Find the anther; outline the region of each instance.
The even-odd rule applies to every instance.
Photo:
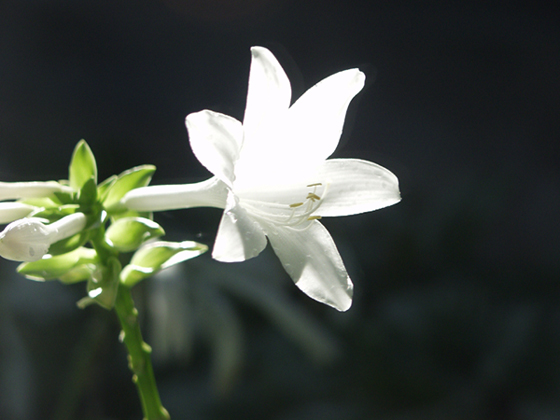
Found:
[[[320,186],[323,184],[321,183],[313,183],[315,184],[310,184],[306,186],[308,187],[313,187]]]
[[[308,193],[307,197],[305,198],[307,199],[311,199],[313,201],[322,199],[319,196],[314,193]]]
[[[305,203],[300,202],[298,203],[294,203],[289,205],[289,207],[293,208],[298,207],[303,205]]]
[[[310,221],[313,220],[317,220],[323,218],[320,216],[311,216],[306,219]]]

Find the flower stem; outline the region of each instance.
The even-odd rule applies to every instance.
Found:
[[[133,381],[136,385],[142,405],[144,420],[169,420],[170,416],[161,403],[150,358],[151,350],[150,346],[143,341],[138,320],[138,312],[134,306],[130,288],[121,284],[118,290],[115,306],[115,309],[122,328],[122,340],[127,348],[129,354],[128,359],[130,368],[133,373]]]

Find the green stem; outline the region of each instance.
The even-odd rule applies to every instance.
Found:
[[[115,305],[115,309],[122,327],[122,339],[128,351],[129,366],[133,374],[133,381],[136,385],[141,400],[144,417],[144,420],[169,420],[170,416],[161,403],[150,358],[151,350],[150,346],[143,341],[138,320],[138,312],[134,306],[130,288],[121,284],[118,291]]]
[[[93,231],[90,240],[104,266],[107,267],[110,279],[104,279],[110,283],[117,282],[118,288],[114,305],[122,330],[121,338],[128,351],[129,367],[133,374],[133,381],[136,386],[141,402],[144,420],[169,420],[170,416],[161,403],[151,362],[151,347],[143,341],[138,320],[138,312],[134,305],[130,288],[122,284],[118,284],[121,266],[117,259],[118,251],[105,240],[105,230],[103,224]]]

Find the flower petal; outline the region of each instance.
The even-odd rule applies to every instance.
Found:
[[[331,236],[325,227],[319,222],[315,220],[305,230],[299,230],[276,226],[267,228],[267,235],[272,246],[286,271],[301,290],[313,299],[331,306],[340,311],[346,311],[351,307],[353,286],[345,268],[343,262]]]
[[[189,135],[190,144],[193,151],[198,160],[211,172],[224,182],[231,187],[234,177],[234,163],[237,159],[243,138],[243,128],[241,123],[235,119],[226,115],[207,110],[204,110],[199,112],[190,114],[186,117],[186,125]]]
[[[317,179],[327,185],[326,192],[323,192],[322,203],[314,214],[325,217],[352,215],[375,210],[397,203],[401,200],[397,176],[385,168],[372,162],[356,159],[332,159],[324,162],[318,169]]]
[[[306,92],[290,107],[282,137],[282,147],[292,152],[301,159],[300,165],[308,165],[321,162],[330,156],[337,147],[343,129],[346,112],[350,102],[363,87],[365,82],[365,75],[357,69],[351,69],[334,74],[324,79]]]
[[[260,143],[268,139],[263,135],[265,130],[270,130],[271,122],[287,111],[290,105],[291,97],[291,86],[288,78],[283,69],[275,57],[268,49],[261,47],[251,47],[252,60],[249,77],[247,100],[243,123],[245,131],[245,142],[244,147],[250,147],[251,143],[256,141]]]
[[[230,192],[227,202],[227,206],[222,216],[212,254],[213,258],[219,261],[226,262],[235,262],[244,261],[260,254],[267,244],[266,237],[259,223],[253,220],[242,207],[238,205],[237,200],[234,195]]]
[[[29,205],[17,202],[2,202],[0,205],[0,224],[9,223],[13,221],[24,217],[36,209],[36,207]]]
[[[142,211],[159,211],[199,207],[210,207],[225,208],[227,193],[227,186],[215,176],[207,180],[192,184],[168,185],[153,186],[143,187],[132,190],[125,195],[120,203],[131,210]]]

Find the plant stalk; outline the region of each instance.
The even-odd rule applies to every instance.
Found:
[[[166,409],[162,406],[156,383],[151,361],[151,349],[149,345],[143,341],[138,320],[138,312],[134,305],[130,288],[121,284],[118,290],[115,307],[122,329],[121,339],[124,343],[129,353],[128,360],[130,369],[133,373],[133,381],[137,388],[141,402],[144,416],[144,420],[169,420],[170,417]]]

